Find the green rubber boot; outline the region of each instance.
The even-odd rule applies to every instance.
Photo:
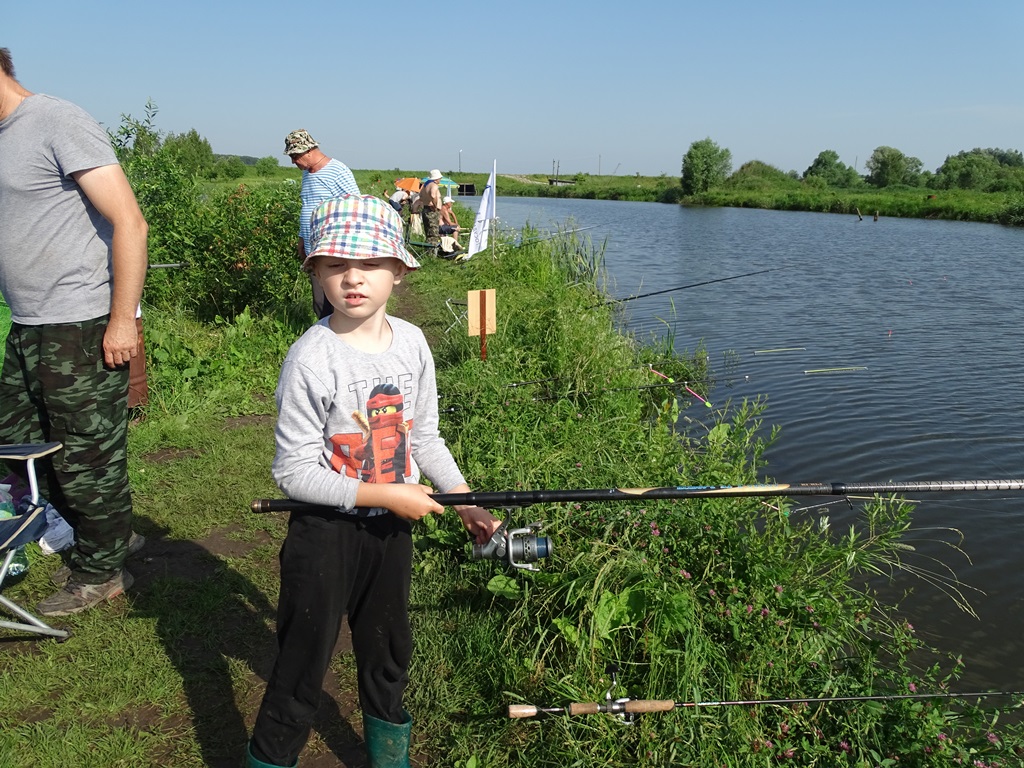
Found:
[[[246,768],[285,768],[261,761],[254,757],[251,750],[251,744],[248,744],[246,752]],[[286,768],[296,768],[298,761],[297,761],[291,766]]]
[[[410,768],[409,751],[412,721],[409,713],[403,710],[405,722],[396,724],[363,715],[364,733],[370,768]]]

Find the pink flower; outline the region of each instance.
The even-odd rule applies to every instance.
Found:
[[[989,742],[993,744],[997,744],[999,742],[999,738],[995,733],[989,732],[986,737]]]
[[[692,578],[692,576],[689,572],[685,570],[680,570],[680,574],[684,579],[688,580]]]
[[[839,742],[839,747],[843,752],[850,753],[850,745],[845,740]]]
[[[777,594],[781,594],[784,588],[780,585],[776,585],[775,588],[774,588]]]
[[[911,693],[916,693],[917,691],[916,685],[912,682],[908,684],[908,689],[909,689]]]
[[[753,611],[753,606],[749,604],[747,605],[746,606],[746,612],[749,616]]]
[[[790,758],[794,757],[795,753],[795,748],[790,748],[783,751],[781,756],[785,758]]]
[[[760,613],[762,617],[766,616],[770,613],[769,608],[765,607],[763,608],[762,608]]]

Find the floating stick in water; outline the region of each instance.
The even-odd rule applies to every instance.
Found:
[[[811,369],[803,371],[806,374],[825,374],[849,372],[863,370],[867,370],[867,366],[849,366],[847,367],[840,367],[816,369]]]

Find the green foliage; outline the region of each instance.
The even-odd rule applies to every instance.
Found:
[[[194,128],[184,134],[169,134],[163,139],[162,149],[169,154],[174,163],[180,167],[185,173],[195,177],[209,175],[214,165],[214,159],[212,149],[208,141],[199,135]]]
[[[862,184],[862,179],[852,167],[847,166],[839,160],[839,154],[833,150],[823,150],[816,158],[804,173],[804,181],[820,180],[826,185],[840,188],[855,187]]]
[[[1024,157],[1018,150],[984,149],[976,148],[969,151],[963,151],[953,156],[948,156],[942,166],[938,170],[933,181],[934,189],[967,189],[987,192],[1024,191]]]
[[[279,164],[274,156],[265,156],[256,161],[254,167],[257,175],[266,177],[274,174],[278,168]]]
[[[864,165],[868,171],[866,179],[869,183],[877,187],[885,187],[902,184],[909,186],[915,186],[919,183],[922,170],[922,162],[917,158],[907,156],[897,149],[886,146],[877,147]]]
[[[683,193],[688,196],[705,192],[719,185],[728,177],[732,167],[732,159],[730,150],[721,148],[709,138],[693,142],[683,158],[681,182]]]

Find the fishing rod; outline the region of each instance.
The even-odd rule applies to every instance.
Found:
[[[771,268],[752,272],[685,285],[617,299],[609,299],[595,306],[604,306],[615,303],[621,303],[680,290],[712,284],[770,272],[777,271],[789,268],[787,265],[783,267]]]
[[[594,228],[598,225],[593,225],[589,226],[568,230],[562,230],[554,233],[522,240],[512,245],[513,248],[517,248],[527,244],[544,241],[556,238],[560,236],[567,235],[589,230]]]
[[[722,497],[783,497],[816,495],[825,496],[845,496],[864,493],[879,494],[942,492],[1024,491],[1024,479],[1003,479],[999,480],[953,480],[939,481],[823,483],[785,483],[767,484],[630,488],[550,490],[450,493],[433,494],[432,499],[445,506],[479,506],[485,508],[512,508],[544,503],[630,501]],[[332,511],[333,507],[285,499],[259,499],[252,502],[252,511],[259,513],[285,511]]]
[[[508,705],[508,717],[515,719],[529,718],[541,715],[564,715],[573,716],[604,713],[623,716],[628,719],[639,713],[665,712],[680,708],[699,708],[733,706],[752,706],[838,703],[849,702],[946,699],[966,699],[995,697],[1024,696],[1024,691],[983,691],[955,693],[882,694],[874,695],[790,698],[716,701],[682,702],[671,700],[650,700],[623,698],[613,699],[608,694],[605,702],[574,702],[562,707],[541,707],[524,704]]]

